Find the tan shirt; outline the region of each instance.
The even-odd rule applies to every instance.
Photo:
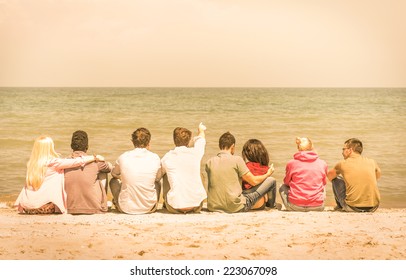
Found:
[[[342,175],[346,185],[346,201],[347,205],[355,207],[373,207],[378,205],[380,201],[380,194],[377,186],[376,171],[378,167],[375,161],[355,153],[352,153],[350,157],[336,164],[335,168],[337,175]]]
[[[208,210],[211,211],[234,213],[240,211],[246,203],[246,199],[242,194],[242,176],[250,171],[249,170],[244,161],[240,156],[235,156],[225,152],[220,152],[218,155],[208,160],[206,164],[206,171],[208,175]]]

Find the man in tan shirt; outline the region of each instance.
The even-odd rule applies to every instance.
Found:
[[[380,194],[377,185],[377,181],[381,175],[381,171],[375,160],[360,156],[363,150],[363,146],[361,141],[355,138],[351,138],[346,141],[342,150],[343,160],[338,163],[328,172],[327,177],[332,183],[333,191],[337,205],[336,210],[339,210],[349,212],[373,212],[379,207],[380,199]]]

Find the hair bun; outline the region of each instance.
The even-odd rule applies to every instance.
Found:
[[[313,146],[312,142],[309,138],[305,137],[296,137],[296,142],[299,151],[308,151],[313,150]]]

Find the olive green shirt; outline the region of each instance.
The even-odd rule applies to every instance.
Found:
[[[343,176],[346,186],[346,201],[347,205],[355,207],[374,207],[380,204],[380,194],[377,185],[376,171],[378,166],[374,160],[364,157],[359,154],[353,153],[350,157],[336,164],[335,169],[337,174]]]
[[[244,161],[240,156],[234,156],[227,152],[221,152],[217,154],[217,156],[213,157],[207,161],[205,168],[208,175],[208,197],[207,202],[208,210],[211,211],[233,213],[240,211],[246,203],[246,199],[242,194],[242,176],[248,172],[249,170]]]

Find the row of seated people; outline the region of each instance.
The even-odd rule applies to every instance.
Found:
[[[203,184],[201,176],[201,161],[204,154],[206,144],[205,133],[206,127],[200,122],[197,136],[193,138],[191,130],[181,127],[174,128],[173,137],[175,147],[161,158],[150,150],[151,133],[145,128],[138,128],[132,134],[134,149],[121,154],[113,166],[100,155],[88,155],[88,134],[80,130],[73,133],[71,143],[72,153],[69,158],[60,158],[55,151],[53,139],[46,136],[41,136],[35,140],[30,159],[27,164],[26,183],[14,204],[20,213],[35,214],[67,213],[72,214],[87,214],[104,213],[108,211],[107,198],[107,186],[109,185],[116,211],[129,214],[142,214],[156,212],[162,188],[163,207],[171,213],[199,213],[202,209],[203,201],[207,200],[207,211],[232,213],[269,208],[275,208],[276,190],[276,180],[271,176],[275,171],[266,148],[259,139],[250,139],[243,145],[242,156],[235,155],[235,137],[228,131],[219,138],[220,151],[206,162],[205,167],[208,181],[207,192]],[[326,162],[320,159],[310,139],[297,137],[295,143],[298,150],[287,164],[283,181],[278,190],[285,210],[292,211],[323,211],[325,206],[325,191],[327,180],[331,180],[336,204],[335,210],[351,212],[371,212],[378,209],[380,198],[377,182],[382,172],[374,160],[361,156],[363,148],[361,141],[355,138],[347,139],[342,150],[343,159],[329,171]],[[107,183],[107,176],[110,172],[112,179]]]

